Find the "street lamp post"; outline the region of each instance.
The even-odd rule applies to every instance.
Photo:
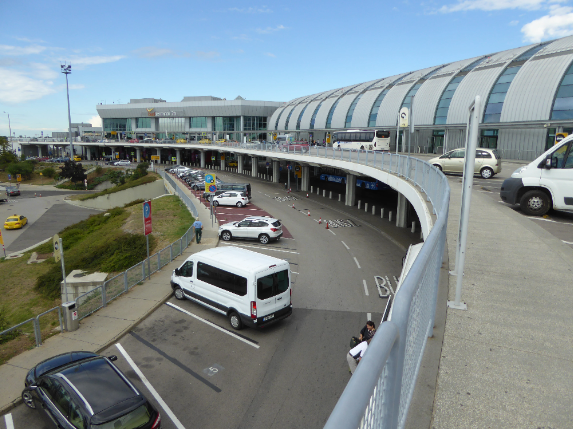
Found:
[[[68,78],[68,74],[71,74],[71,65],[67,65],[63,64],[65,65],[61,65],[61,72],[65,74],[66,78],[67,96],[68,109],[69,129],[70,152],[70,160],[73,160],[74,154],[71,126],[71,115],[70,108],[69,93]]]
[[[9,140],[11,143],[11,148],[12,152],[14,152],[13,145],[13,141],[11,129],[11,125],[10,120],[9,113],[4,111],[5,114],[7,114],[9,123]]]

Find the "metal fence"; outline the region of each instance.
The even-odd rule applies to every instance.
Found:
[[[195,206],[189,197],[174,181],[169,175],[165,173],[165,171],[161,169],[157,169],[157,171],[161,176],[165,180],[172,186],[176,193],[185,204],[191,211],[194,217],[198,217],[198,212]]]

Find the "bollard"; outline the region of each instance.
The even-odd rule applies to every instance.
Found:
[[[339,194],[339,196],[338,201],[341,202],[341,194]]]
[[[327,196],[326,195],[326,191],[327,190],[323,189],[323,197]]]
[[[313,193],[313,186],[311,186],[310,193]]]
[[[365,206],[365,212],[368,212],[368,204],[366,201]]]
[[[372,206],[372,215],[375,215],[375,206]]]
[[[384,217],[384,208],[382,208],[381,211],[381,219],[385,218]]]
[[[411,232],[414,233],[416,228],[416,222],[414,222],[416,221],[412,222]]]
[[[389,221],[392,222],[392,211],[389,211]]]
[[[330,191],[329,194],[329,199],[332,199],[332,191]]]
[[[320,190],[321,189],[317,188],[317,195],[320,195]]]
[[[360,211],[361,207],[361,200],[359,200],[358,203],[358,208]]]

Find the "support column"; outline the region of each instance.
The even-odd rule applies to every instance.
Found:
[[[200,153],[200,164],[201,168],[205,168],[206,162],[205,163],[206,154],[204,150],[201,150]]]
[[[356,176],[351,174],[347,174],[346,179],[346,194],[345,205],[350,206],[354,206],[356,201]]]
[[[161,148],[159,147],[156,148],[157,156],[159,156],[159,161],[158,159],[157,164],[161,164],[162,160],[161,159]]]
[[[111,155],[112,159],[111,157],[112,162],[115,162],[116,161],[115,154],[115,147],[110,147],[111,151]]]
[[[37,145],[38,151],[38,157],[42,157],[42,149],[41,145]]]
[[[177,162],[176,160],[177,165],[181,165],[181,149],[175,149],[176,151],[176,156]]]
[[[278,161],[274,161],[273,159],[273,183],[279,183],[280,175],[280,162]]]
[[[307,192],[309,191],[310,175],[310,170],[309,166],[302,165],[302,172],[301,189],[302,191]]]
[[[136,159],[137,163],[140,163],[141,161],[141,148],[136,148]]]
[[[238,171],[241,175],[243,173],[244,165],[244,155],[239,155],[237,156],[238,162],[238,166],[237,164]]]
[[[397,211],[396,220],[396,225],[397,227],[406,228],[406,221],[407,203],[407,199],[400,193],[398,193]]]
[[[256,157],[251,157],[252,169],[252,177],[257,177],[258,169],[258,158]]]
[[[226,154],[221,154],[220,161],[220,167],[221,171],[223,171],[225,170],[226,160],[225,162]]]
[[[86,159],[89,161],[91,161],[91,147],[88,147],[86,151]]]

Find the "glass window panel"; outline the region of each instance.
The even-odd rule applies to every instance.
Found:
[[[450,99],[454,96],[455,90],[449,90],[445,91],[443,95],[442,94],[442,99]]]
[[[487,123],[492,123],[499,122],[500,120],[500,114],[486,114],[484,117],[484,122]]]
[[[435,122],[433,123],[437,124],[435,125],[446,124],[447,118],[446,116],[441,116],[443,117],[436,117]]]
[[[491,104],[492,103],[488,104],[486,110],[486,114],[493,114],[500,113],[502,112],[503,104],[504,103],[495,103]]]
[[[551,117],[552,120],[573,119],[573,110],[568,110],[570,111],[553,111]]]
[[[501,93],[491,94],[489,98],[489,103],[503,103],[507,94],[508,93]]]
[[[497,83],[508,83],[512,81],[515,76],[516,75],[503,75],[498,79]]]
[[[503,75],[513,75],[517,74],[517,73],[521,67],[522,66],[517,66],[519,67],[513,67],[506,69],[503,73]]]
[[[456,82],[456,83],[453,82],[448,85],[446,90],[448,91],[452,91],[456,89],[459,85],[460,84]]]
[[[445,108],[449,107],[450,103],[451,103],[451,99],[443,99],[439,102],[438,107],[439,108]]]
[[[447,116],[448,112],[448,107],[444,108],[438,108],[436,114],[436,116]]]
[[[557,94],[557,98],[573,97],[573,85],[568,85],[566,86],[561,86]]]
[[[496,84],[493,88],[492,93],[497,93],[504,92],[504,93],[508,91],[510,84],[511,83],[504,83],[500,84]]]
[[[554,111],[561,110],[573,110],[573,97],[569,97],[567,98],[560,98],[556,99],[555,104],[553,109]]]
[[[573,74],[569,75],[566,75],[563,80],[561,84],[561,85],[565,86],[566,85],[573,85]]]

